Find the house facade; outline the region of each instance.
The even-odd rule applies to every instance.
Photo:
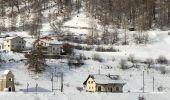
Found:
[[[53,40],[47,41],[49,40],[44,40],[38,39],[40,40],[36,40],[33,44],[33,47],[36,48],[38,44],[39,45],[43,46],[44,49],[43,49],[46,54],[51,55],[60,55],[60,54],[62,50],[62,43],[61,43],[57,41]]]
[[[0,91],[9,91],[10,92],[15,91],[14,77],[13,73],[9,70],[5,70],[2,76],[1,75],[0,84]]]
[[[16,37],[7,37],[0,46],[0,50],[1,49],[9,51],[15,51],[24,50],[25,48],[26,41],[22,38],[18,36]]]
[[[125,84],[121,79],[120,81],[119,76],[115,75],[106,75],[100,74],[97,74],[93,75],[89,75],[85,82],[83,84],[86,90],[86,91],[91,92],[112,92],[119,93],[123,92],[123,87]]]

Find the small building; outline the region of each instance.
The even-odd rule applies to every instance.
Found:
[[[10,51],[21,51],[25,49],[25,47],[26,41],[22,38],[18,36],[14,37],[7,37],[3,42],[2,44],[1,42],[0,49]]]
[[[123,92],[123,86],[126,84],[121,80],[120,80],[118,75],[109,75],[99,74],[95,74],[93,75],[89,75],[85,82],[83,84],[86,89],[86,91],[91,92],[112,92],[119,93]]]
[[[0,91],[9,91],[10,92],[15,91],[14,77],[13,73],[9,70],[5,70],[2,76],[1,75],[0,84]]]

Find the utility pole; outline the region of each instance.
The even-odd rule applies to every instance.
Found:
[[[155,80],[154,75],[154,71],[153,74],[153,91],[154,93],[154,89],[155,81],[154,83]]]
[[[52,79],[51,77],[52,87],[52,93],[54,89],[53,88],[53,72],[52,75]]]
[[[63,92],[63,73],[61,73],[61,92]]]
[[[29,84],[27,82],[27,93],[28,91]]]
[[[143,94],[144,92],[144,88],[145,90],[144,84],[145,86],[144,77],[144,70],[143,73]]]
[[[37,95],[38,88],[38,84],[36,82],[36,93]]]

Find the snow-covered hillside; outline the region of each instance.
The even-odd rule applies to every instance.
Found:
[[[129,35],[128,39],[130,43],[127,45],[123,45],[119,43],[115,45],[106,45],[102,44],[98,46],[99,45],[91,45],[92,50],[81,50],[75,49],[76,56],[77,55],[81,54],[85,56],[84,64],[79,68],[69,68],[67,59],[46,59],[47,64],[48,66],[44,72],[40,74],[36,74],[32,72],[28,71],[24,55],[23,53],[17,53],[11,52],[1,51],[1,57],[3,61],[0,67],[0,74],[3,74],[4,70],[11,70],[15,76],[16,92],[11,93],[7,92],[0,92],[0,100],[58,100],[94,100],[92,99],[101,100],[138,100],[139,96],[143,96],[147,100],[169,100],[170,92],[170,53],[169,55],[170,47],[170,35],[168,35],[169,31],[153,30],[147,31],[149,38],[149,42],[146,44],[135,44],[132,38],[134,38],[133,35],[138,33],[137,31],[129,32],[131,31],[126,31]],[[83,83],[87,78],[89,74],[99,74],[103,74],[120,75],[120,78],[126,83],[123,89],[123,93],[100,93],[86,92]],[[73,35],[85,34],[89,34],[89,30],[91,30],[92,21],[98,25],[97,29],[99,33],[102,33],[100,26],[95,19],[91,19],[86,13],[81,10],[79,11],[81,12],[73,14],[69,20],[63,22],[62,30],[63,32],[68,31],[75,34]],[[55,9],[52,8],[43,12],[42,23],[42,27],[40,30],[41,36],[51,36],[55,34],[47,18],[49,13],[53,13]],[[51,84],[52,73],[56,74],[59,72],[63,72],[64,76],[64,89],[63,93],[58,90],[52,91],[52,82]],[[14,32],[5,32],[0,35],[5,38],[6,35],[13,36],[17,35],[23,37],[26,42],[26,47],[31,49],[32,44],[35,39],[26,31]],[[117,49],[119,51],[113,52],[99,52],[94,49],[100,46],[105,47],[112,47]],[[166,64],[160,64],[156,62],[159,56],[165,56],[169,62]],[[121,69],[120,63],[122,59],[126,60],[127,69]],[[132,54],[135,61],[135,67],[130,67],[133,66],[133,62],[127,60]],[[148,59],[152,59],[154,62],[149,69],[147,63]],[[56,79],[55,84],[56,88],[60,88],[60,79]],[[93,60],[94,55],[98,55],[102,61],[97,61]],[[118,29],[119,35],[123,35],[125,30],[121,29]],[[145,89],[143,94],[143,71],[144,73],[144,89]],[[87,46],[87,44],[82,44],[74,43],[77,45],[83,46]],[[153,76],[154,78],[154,92],[153,89]],[[81,92],[78,88],[84,88]],[[0,38],[1,43],[4,39],[4,38]],[[38,85],[36,94],[36,84]],[[161,72],[165,70],[164,74]],[[57,20],[53,20],[54,22]],[[5,23],[8,24],[8,22]]]

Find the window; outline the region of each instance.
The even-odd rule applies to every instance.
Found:
[[[91,89],[91,87],[88,88]]]
[[[21,43],[21,41],[18,42]]]
[[[23,40],[22,43],[23,44],[24,44]]]
[[[9,81],[12,81],[12,78],[9,78]]]
[[[90,84],[90,81],[87,82]]]
[[[23,47],[24,49],[24,46]]]
[[[101,86],[99,86],[98,89],[99,92],[101,92]]]
[[[119,87],[116,87],[116,91],[119,91]]]
[[[10,40],[7,40],[7,44],[9,41]]]
[[[93,87],[92,88],[93,90]]]
[[[10,46],[9,44],[8,47]]]
[[[93,81],[91,81],[91,84],[93,84]]]

